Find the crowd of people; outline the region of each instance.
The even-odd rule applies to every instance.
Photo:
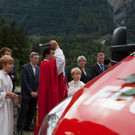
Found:
[[[43,51],[43,59],[40,64],[40,68],[38,65],[39,61],[39,54],[36,52],[31,52],[30,57],[30,62],[26,64],[21,66],[21,106],[17,122],[17,135],[22,135],[24,130],[29,131],[34,131],[34,135],[38,135],[38,133],[45,115],[54,107],[60,102],[67,97],[72,95],[81,88],[88,82],[112,66],[110,59],[105,60],[105,55],[101,52],[97,54],[97,62],[88,69],[86,67],[87,59],[82,55],[77,58],[78,67],[74,67],[70,72],[68,67],[65,64],[65,58],[64,54],[56,40],[51,40],[48,44]],[[14,63],[14,59],[10,56],[12,51],[9,48],[5,47],[0,50],[1,59],[0,57],[0,69],[1,67],[0,74],[0,117],[1,115],[0,123],[0,127],[1,135],[13,135],[13,99],[17,99],[20,97],[14,93],[15,86],[15,82],[17,79],[16,71]],[[35,128],[33,129],[31,125],[33,118],[35,122]]]

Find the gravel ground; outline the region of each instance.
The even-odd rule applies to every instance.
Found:
[[[19,112],[20,106],[20,104],[14,104],[14,135],[17,135],[17,128],[16,130],[17,124],[17,120]],[[32,132],[25,131],[24,130],[23,135],[34,135],[34,133]],[[34,128],[34,121],[32,124]]]
[[[14,104],[14,131],[13,135],[17,135],[17,127],[16,129],[17,125],[17,120],[19,112],[20,106],[20,104]],[[34,135],[34,133],[32,132],[25,131],[24,130],[23,135]],[[19,94],[20,93],[20,89],[16,89],[14,92]],[[32,122],[32,125],[34,129],[34,122]]]

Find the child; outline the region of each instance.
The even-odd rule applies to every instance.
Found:
[[[12,87],[13,87],[11,79],[8,74],[13,69],[13,65],[14,61],[12,57],[7,55],[5,55],[0,58],[0,65],[2,68],[2,70],[0,70],[0,135],[13,135],[13,104],[12,99],[17,99],[18,97],[18,95],[14,93],[12,93]]]
[[[75,69],[74,67],[71,71],[71,75],[73,79],[73,80],[69,82],[69,86],[68,95],[69,96],[73,95],[74,93],[85,85],[82,81],[80,81],[82,71],[81,73],[81,71],[77,66]]]

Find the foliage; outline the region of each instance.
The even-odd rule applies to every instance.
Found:
[[[0,48],[5,47],[5,46],[10,48],[12,51],[12,56],[14,57],[18,75],[18,83],[20,83],[20,70],[22,65],[27,63],[28,61],[29,63],[29,57],[30,51],[32,51],[39,52],[40,56],[40,62],[42,59],[42,54],[43,48],[41,48],[39,47],[39,43],[44,43],[48,42],[53,39],[59,41],[57,42],[61,45],[60,46],[64,52],[66,60],[66,65],[70,67],[68,68],[74,68],[72,67],[78,66],[77,63],[77,59],[79,55],[83,55],[86,57],[87,61],[87,66],[89,69],[91,65],[96,62],[96,56],[98,52],[104,52],[108,58],[110,55],[109,46],[107,45],[102,45],[97,38],[96,40],[95,34],[88,34],[68,35],[52,35],[48,36],[32,35],[28,37],[23,27],[18,27],[15,21],[13,21],[8,25],[6,24],[4,19],[3,18],[0,22]],[[101,38],[103,39],[107,39],[108,36],[106,36]]]
[[[96,56],[98,52],[104,52],[106,56],[106,57],[110,57],[110,49],[109,51],[110,46],[104,45],[102,45],[99,41],[98,44],[96,40],[93,40],[93,35],[85,35],[63,36],[56,36],[53,35],[49,36],[42,36],[41,39],[36,42],[35,40],[32,49],[33,51],[37,51],[42,55],[43,48],[39,48],[39,43],[41,43],[43,44],[48,42],[53,39],[57,41],[64,52],[66,60],[66,65],[70,67],[68,68],[74,68],[72,67],[78,66],[77,63],[77,59],[79,55],[84,55],[86,57],[87,61],[87,67],[90,68],[90,66],[96,62]]]
[[[135,83],[135,73],[134,73],[130,75],[125,78],[117,78],[123,80],[124,80],[126,84],[127,83],[131,83],[129,84]]]
[[[135,28],[134,30],[135,26],[135,13],[134,15],[135,11],[135,1],[133,0],[134,1],[130,2],[130,4],[127,9],[127,13],[125,25],[127,26],[128,33],[127,38],[128,36],[128,42],[133,43],[135,43],[135,37],[134,39],[135,35]]]
[[[105,52],[106,57],[110,57],[111,35],[113,31],[114,27],[112,19],[108,7],[107,1],[101,0],[0,0],[0,19],[1,17],[0,26],[0,48],[6,46],[12,49],[12,56],[14,57],[17,68],[18,74],[19,79],[19,75],[21,66],[29,61],[29,55],[30,51],[34,51],[39,52],[40,56],[40,62],[42,59],[42,54],[43,48],[39,48],[39,43],[44,43],[48,42],[53,39],[57,41],[60,45],[64,52],[66,60],[66,65],[70,68],[77,66],[77,59],[79,55],[84,55],[87,60],[87,67],[89,68],[92,64],[96,62],[96,56],[98,52]],[[135,41],[134,34],[135,36],[134,26],[135,28],[134,10],[135,8],[133,2],[127,12],[127,17],[125,22],[128,29],[128,41],[131,43]],[[101,40],[106,40],[105,44],[101,44]]]
[[[26,37],[26,33],[24,29],[25,28],[19,27],[18,27],[15,21],[12,21],[10,25],[8,25],[6,24],[4,19],[3,18],[0,22],[0,48],[5,47],[7,47],[11,49],[12,51],[12,56],[15,60],[15,64],[18,74],[18,79],[19,77],[20,69],[22,65],[28,62],[29,61],[28,57],[29,58],[30,49],[30,45],[27,35]]]
[[[18,24],[19,26],[23,26],[27,31],[28,36],[29,35],[35,34],[46,35],[66,35],[87,34],[91,34],[95,33],[95,36],[100,36],[105,34],[112,33],[113,26],[113,22],[110,13],[108,9],[108,5],[107,1],[101,0],[48,0],[6,0],[6,2],[2,3],[0,3],[0,17],[4,17],[7,23],[12,21],[10,20],[14,20],[19,23]]]

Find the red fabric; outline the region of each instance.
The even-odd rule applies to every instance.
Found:
[[[54,61],[42,61],[40,67],[40,76],[39,81],[38,98],[38,107],[36,121],[34,135],[38,135],[39,130],[43,120],[46,114],[55,106],[64,99],[67,95],[67,90],[65,90],[65,85],[63,79],[63,73],[58,76],[56,64],[56,60],[52,60]]]

